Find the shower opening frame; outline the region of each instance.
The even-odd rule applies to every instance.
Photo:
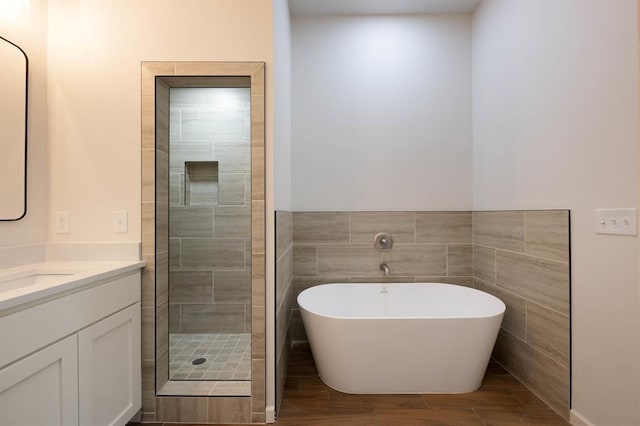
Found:
[[[264,186],[265,114],[265,64],[261,62],[141,62],[141,85],[142,255],[148,266],[143,270],[142,289],[142,342],[143,386],[142,421],[217,423],[264,423],[265,419],[266,354],[265,333],[265,190]],[[251,216],[251,381],[169,381],[169,294],[168,285],[169,255],[168,219],[169,191],[169,125],[168,96],[170,87],[209,87],[214,79],[219,87],[234,87],[243,77],[250,82],[251,106],[250,166]]]

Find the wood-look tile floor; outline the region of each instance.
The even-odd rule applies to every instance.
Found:
[[[294,346],[290,355],[286,383],[277,423],[278,426],[298,425],[349,426],[365,425],[384,426],[450,425],[455,426],[478,425],[482,426],[505,425],[565,425],[569,424],[495,362],[490,364],[480,390],[471,393],[454,395],[415,394],[411,395],[356,395],[341,393],[327,386],[320,380],[308,345],[299,344]]]
[[[465,394],[383,395],[353,395],[336,391],[324,384],[319,378],[308,344],[295,344],[290,354],[286,383],[276,426],[465,426],[469,425],[486,426],[523,426],[527,425],[562,426],[570,425],[523,385],[496,363],[490,363],[481,388],[477,391]],[[151,426],[177,426],[177,423],[152,423]],[[139,426],[133,422],[129,426]]]

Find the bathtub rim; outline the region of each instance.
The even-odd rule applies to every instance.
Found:
[[[301,311],[327,319],[346,320],[382,320],[386,321],[405,320],[461,320],[484,319],[494,318],[498,316],[506,314],[506,304],[499,298],[494,295],[475,288],[458,285],[454,284],[438,282],[421,282],[417,283],[405,282],[373,283],[343,283],[337,282],[335,283],[325,283],[310,287],[300,292],[296,298],[296,301]],[[483,315],[463,316],[459,315],[437,316],[433,315],[411,316],[348,316],[330,315],[312,310],[300,303],[300,298],[305,292],[322,287],[334,286],[338,285],[343,286],[381,286],[386,283],[390,288],[396,285],[403,285],[432,284],[450,287],[460,287],[473,292],[479,292],[494,299],[501,304],[501,311]]]

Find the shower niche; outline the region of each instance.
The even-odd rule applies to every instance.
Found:
[[[264,90],[264,65],[259,63],[167,63],[143,62],[143,210],[153,214],[153,230],[146,228],[150,221],[143,223],[143,254],[156,272],[146,280],[153,281],[153,342],[143,342],[143,354],[153,354],[154,376],[147,377],[147,392],[153,390],[153,397],[144,408],[157,421],[175,421],[162,407],[175,397],[226,396],[240,404],[242,416],[234,421],[258,421],[264,417],[264,326]],[[145,202],[151,192],[149,171],[153,171],[153,201]],[[152,325],[148,322],[142,329],[149,335]],[[144,150],[153,143],[153,157]],[[153,169],[147,167],[153,158]],[[193,421],[210,421],[204,418]]]
[[[218,163],[215,161],[186,161],[184,171],[184,204],[188,206],[203,205],[210,205],[212,206],[217,204],[218,186]],[[177,196],[180,201],[181,199],[179,192]]]

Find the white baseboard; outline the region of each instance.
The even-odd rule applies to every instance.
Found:
[[[570,412],[570,421],[571,425],[576,426],[594,426],[596,425],[585,418],[584,416],[575,410],[572,409]]]

